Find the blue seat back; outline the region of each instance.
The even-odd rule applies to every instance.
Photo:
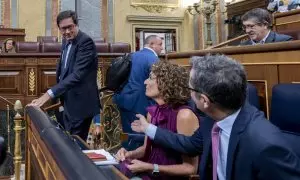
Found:
[[[281,129],[286,140],[291,146],[295,153],[300,157],[300,84],[278,84],[273,87],[272,93],[271,112],[270,121],[275,125]]]
[[[258,109],[260,109],[260,106],[258,93],[257,89],[253,84],[249,83],[247,83],[247,94],[246,98],[249,103],[253,106],[254,106]]]
[[[274,86],[272,92],[271,113],[270,120],[271,122],[282,130],[291,132],[298,133],[300,134],[300,84],[279,84]]]

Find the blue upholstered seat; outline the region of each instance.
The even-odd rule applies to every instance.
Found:
[[[273,87],[272,96],[270,121],[275,125],[281,129],[288,142],[292,145],[292,147],[296,153],[300,156],[300,84],[278,84]]]
[[[258,109],[260,108],[259,99],[257,88],[253,85],[253,84],[249,83],[247,85],[247,100],[250,104],[254,106]]]
[[[298,133],[300,134],[300,84],[278,84],[273,87],[272,97],[271,108],[271,114],[270,121],[277,126],[282,130],[287,131]]]

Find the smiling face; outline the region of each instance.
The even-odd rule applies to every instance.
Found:
[[[69,40],[73,40],[77,35],[79,30],[78,31],[78,26],[76,25],[71,17],[64,19],[60,21],[59,25],[59,29],[63,37],[64,38],[69,41]]]
[[[255,18],[250,19],[245,21],[243,21],[243,28],[244,30],[253,41],[258,42],[262,40],[268,33],[269,31],[268,26],[262,23],[258,23]]]
[[[144,84],[146,85],[146,96],[150,98],[154,99],[158,97],[159,97],[160,93],[159,92],[157,80],[157,78],[151,71],[149,78],[145,80]]]

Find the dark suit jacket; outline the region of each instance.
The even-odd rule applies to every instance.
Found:
[[[271,31],[265,42],[266,43],[272,43],[277,42],[290,41],[294,39],[290,36],[282,34],[279,34],[273,31]],[[252,45],[252,41],[249,39],[250,40],[243,41],[239,44],[242,45]]]
[[[62,71],[62,57],[57,65],[56,76],[57,80],[57,84],[53,87],[51,89],[55,97],[61,97],[62,102],[64,105],[64,111],[71,119],[82,119],[92,117],[100,112],[100,102],[98,93],[97,80],[97,76],[98,62],[95,44],[91,38],[80,30],[76,38],[72,41],[72,45],[68,57],[66,69],[65,71]],[[66,42],[64,40],[61,47],[65,47]]]
[[[242,108],[234,123],[230,137],[227,159],[226,180],[281,180],[286,179],[293,180],[300,179],[300,160],[291,149],[285,140],[280,130],[269,122],[259,110],[249,104],[245,104]],[[167,146],[181,152],[194,155],[202,153],[200,165],[200,178],[204,180],[208,180],[212,179],[211,131],[214,121],[208,118],[203,120],[198,130],[190,138],[182,135],[172,134],[165,130],[158,128],[154,141],[156,143]]]
[[[147,114],[146,108],[151,104],[152,100],[145,95],[145,91],[146,91],[145,87],[144,82],[149,76],[150,71],[152,65],[159,59],[150,49],[145,48],[140,51],[136,52],[132,54],[132,65],[130,75],[127,83],[119,94],[114,94],[114,101],[120,109],[122,121],[123,131],[128,132],[132,132],[130,125],[132,121],[136,119],[136,114],[139,113],[145,115]]]

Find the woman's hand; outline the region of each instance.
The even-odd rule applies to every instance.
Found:
[[[149,124],[144,116],[140,114],[137,114],[136,117],[140,119],[136,120],[135,121],[131,123],[131,127],[133,131],[140,133],[145,133],[146,130],[149,125]]]
[[[130,154],[131,155],[130,151],[128,151],[124,148],[122,148],[117,152],[116,157],[116,159],[119,161],[124,161],[126,158],[130,158]]]
[[[133,173],[142,172],[149,171],[153,171],[153,164],[148,163],[138,160],[134,159],[136,160],[132,160],[131,163],[132,164],[126,165],[129,170]]]

